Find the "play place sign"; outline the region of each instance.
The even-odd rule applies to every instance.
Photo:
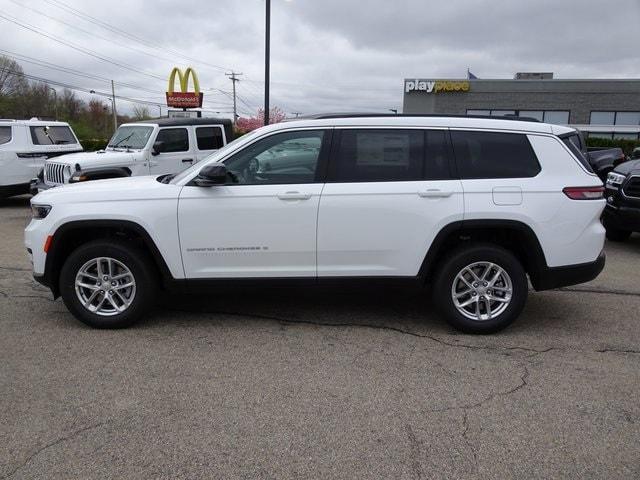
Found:
[[[434,93],[468,92],[470,89],[470,82],[465,80],[455,81],[457,80],[437,80],[415,79],[405,79],[405,93],[413,92]]]

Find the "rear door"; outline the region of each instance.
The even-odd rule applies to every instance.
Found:
[[[203,159],[212,153],[226,145],[224,128],[220,125],[205,125],[203,126],[194,126],[196,144],[194,161],[197,162]]]
[[[192,165],[195,161],[195,157],[189,141],[191,126],[184,127],[177,127],[161,128],[159,131],[155,141],[161,141],[164,145],[163,151],[157,155],[151,157],[149,163],[151,175],[177,173]]]
[[[329,169],[329,176],[321,196],[318,221],[318,277],[360,276],[416,276],[432,240],[442,227],[463,217],[463,198],[461,182],[453,176],[447,129],[386,129],[345,128],[336,131]]]

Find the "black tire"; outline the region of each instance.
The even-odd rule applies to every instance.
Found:
[[[69,311],[80,321],[94,328],[111,329],[128,327],[140,319],[153,305],[157,288],[156,276],[156,269],[148,255],[143,251],[124,241],[110,240],[96,240],[83,245],[72,252],[66,260],[60,272],[59,283],[62,298]],[[75,279],[80,269],[89,261],[99,257],[107,257],[118,261],[127,267],[135,280],[135,294],[129,306],[123,311],[110,316],[102,316],[92,312],[83,306],[76,292]]]
[[[445,260],[441,263],[436,275],[433,291],[434,303],[449,324],[465,333],[486,334],[497,332],[509,326],[521,313],[525,305],[528,294],[528,283],[526,273],[519,260],[509,251],[501,247],[491,244],[471,244],[452,251]],[[477,262],[490,262],[502,268],[510,278],[512,289],[512,297],[506,308],[495,317],[482,320],[473,320],[460,313],[454,303],[452,296],[452,288],[458,274],[466,267]],[[482,307],[486,311],[486,305]]]
[[[632,233],[631,231],[623,230],[615,228],[606,227],[606,238],[611,241],[618,242],[622,242],[628,240]]]

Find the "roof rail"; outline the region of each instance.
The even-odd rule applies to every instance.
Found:
[[[508,115],[499,117],[483,115],[453,114],[404,114],[382,113],[367,113],[357,112],[355,113],[336,113],[312,114],[295,118],[290,120],[313,119],[327,119],[350,118],[362,118],[366,117],[373,118],[384,117],[421,118],[436,118],[440,117],[449,118],[466,118],[522,121],[535,122],[539,123],[538,119],[530,117],[520,117],[516,115]]]

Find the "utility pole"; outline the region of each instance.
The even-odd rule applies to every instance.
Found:
[[[111,80],[112,92],[112,108],[113,116],[114,128],[114,132],[118,129],[117,121],[116,102],[115,97],[115,93],[114,82],[115,81]]]
[[[240,81],[237,77],[244,74],[231,71],[231,73],[225,73],[225,75],[229,77],[232,82],[233,88],[233,112],[234,124],[235,124],[238,118],[237,112],[236,101],[236,82]]]
[[[299,116],[302,112],[291,112],[294,116],[295,114],[295,118],[298,118]]]
[[[56,122],[58,119],[58,111],[57,96],[57,92],[53,87],[47,86],[47,88],[53,91],[54,95],[54,99],[55,117]]]
[[[160,105],[158,105],[159,109],[159,118],[162,118],[162,106]]]
[[[265,73],[264,114],[264,124],[269,125],[269,93],[270,71],[270,10],[271,0],[266,0],[266,13],[265,18],[266,22],[265,27]]]

